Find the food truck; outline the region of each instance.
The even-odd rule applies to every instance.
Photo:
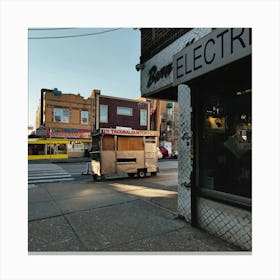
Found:
[[[141,178],[145,177],[148,172],[152,175],[156,175],[158,170],[157,140],[159,135],[157,131],[136,130],[128,129],[115,129],[103,128],[92,133],[92,145],[91,160],[93,180],[97,180],[99,176],[103,179],[106,174],[127,174],[131,177],[137,176]]]

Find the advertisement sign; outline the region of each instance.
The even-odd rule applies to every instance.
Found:
[[[57,138],[76,139],[90,139],[91,137],[91,131],[89,130],[84,130],[67,128],[63,129],[55,128],[49,128],[47,132],[47,137],[50,138]]]
[[[242,58],[251,54],[252,50],[252,30],[249,28],[216,28],[214,31],[182,50],[173,57],[173,86],[184,83],[204,74]]]

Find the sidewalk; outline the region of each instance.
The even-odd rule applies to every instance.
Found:
[[[116,252],[120,253],[131,252],[167,252],[172,253],[181,252],[229,252],[241,250],[221,240],[210,235],[203,231],[192,227],[183,220],[177,218],[177,192],[174,186],[166,186],[165,182],[159,183],[155,180],[151,182],[146,180],[128,179],[125,180],[113,180],[102,182],[95,182],[91,180],[78,182],[44,184],[28,190],[29,196],[29,218],[28,242],[29,252],[99,252]]]

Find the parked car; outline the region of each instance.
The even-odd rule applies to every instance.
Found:
[[[162,158],[167,158],[169,155],[168,150],[163,146],[159,146],[159,149],[162,155]]]
[[[163,157],[163,156],[159,148],[160,147],[157,147],[158,157],[158,159],[162,159]]]

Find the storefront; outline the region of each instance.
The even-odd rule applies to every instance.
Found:
[[[67,151],[68,157],[79,157],[90,156],[89,152],[91,151],[91,130],[86,129],[66,128],[48,128],[47,131],[47,137],[57,139],[66,139],[68,140],[67,145]]]
[[[63,159],[68,158],[67,149],[68,140],[60,139],[29,139],[28,144],[28,160],[32,160],[51,159]]]
[[[252,180],[251,176],[252,168],[251,146],[252,142],[252,121],[251,50],[251,28],[218,28],[177,52],[173,57],[173,88],[169,91],[178,93],[179,113],[179,153],[178,176],[178,211],[179,215],[195,226],[202,228],[215,235],[245,250],[252,250],[252,223],[251,212]],[[163,94],[169,94],[165,87]],[[154,95],[160,98],[160,91]]]
[[[51,139],[53,138],[45,139],[41,139],[28,139],[28,160],[54,159],[62,159],[74,157],[79,157],[90,156],[89,152],[91,151],[92,141],[89,139]]]
[[[85,157],[83,156],[90,157],[90,152],[92,147],[91,134],[91,130],[86,129],[66,128],[60,128],[40,127],[36,132],[37,139],[29,139],[28,144],[28,159],[30,160],[41,159],[57,158]]]

